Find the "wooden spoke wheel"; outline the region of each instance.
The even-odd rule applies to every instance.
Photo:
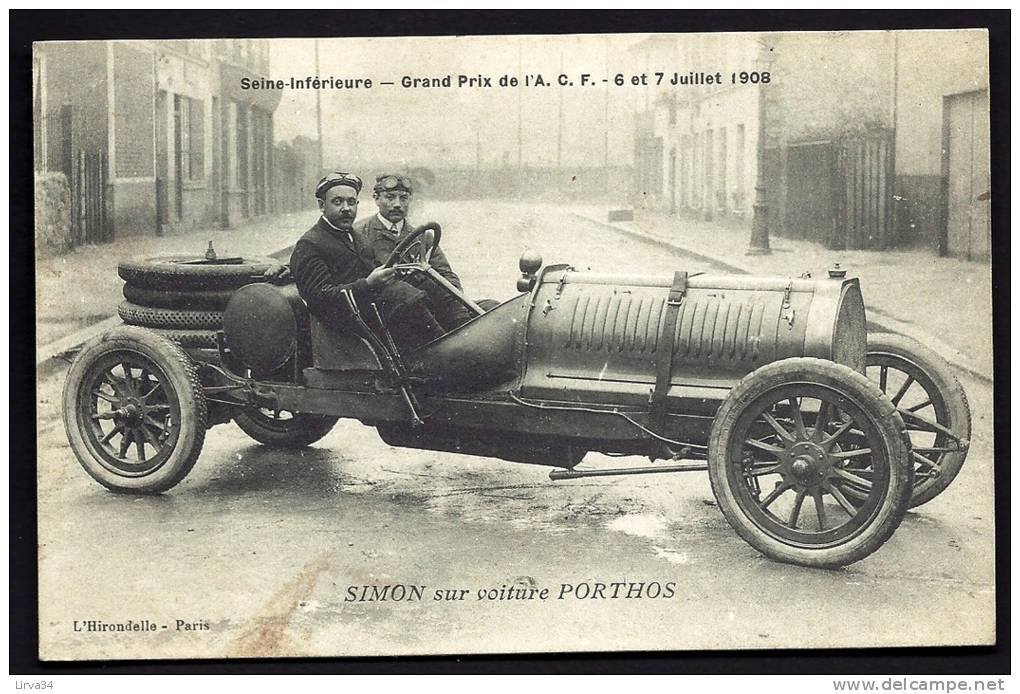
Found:
[[[914,488],[909,507],[915,507],[930,501],[947,489],[959,473],[966,459],[971,433],[971,413],[965,392],[948,365],[941,357],[919,343],[903,336],[879,333],[869,335],[866,362],[867,375],[887,394],[904,421],[911,440],[914,471]]]
[[[326,436],[338,421],[338,417],[305,413],[294,413],[283,410],[275,411],[267,409],[250,409],[234,417],[235,423],[249,436],[266,446],[278,448],[301,448],[312,444]]]
[[[100,483],[114,491],[157,494],[174,486],[191,470],[200,453],[206,428],[206,402],[193,363],[175,343],[149,330],[125,325],[110,331],[83,348],[69,371],[64,390],[64,421],[72,448],[85,470]]]
[[[717,414],[710,440],[709,469],[713,490],[725,516],[738,533],[753,546],[774,559],[809,566],[829,567],[846,565],[868,556],[891,536],[905,513],[911,489],[911,469],[901,423],[891,403],[870,381],[847,367],[818,359],[796,358],[775,362],[752,373],[736,386]]]

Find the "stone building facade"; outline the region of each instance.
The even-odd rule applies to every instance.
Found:
[[[273,114],[280,100],[279,92],[241,90],[241,78],[269,76],[269,52],[266,40],[228,40],[190,41],[95,41],[36,44],[34,55],[35,170],[65,172],[73,199],[81,199],[79,206],[96,204],[90,199],[99,198],[104,236],[171,233],[180,229],[214,225],[226,227],[272,210]],[[87,179],[89,203],[80,189]],[[102,181],[98,191],[93,181]]]
[[[680,66],[680,73],[721,73],[722,84],[648,86],[635,121],[635,193],[637,203],[657,209],[749,224],[758,173],[757,147],[761,132],[765,136],[764,181],[772,233],[813,239],[834,248],[883,248],[893,246],[928,246],[939,253],[987,259],[989,250],[988,50],[984,31],[901,31],[897,32],[859,32],[653,36],[632,47],[632,54],[652,72],[659,66]],[[766,73],[770,79],[742,82],[740,73]]]

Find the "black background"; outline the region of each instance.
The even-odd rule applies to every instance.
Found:
[[[1010,280],[1009,197],[1010,11],[669,11],[380,11],[40,11],[11,11],[10,16],[11,116],[10,120],[11,354],[10,546],[10,674],[155,673],[480,673],[885,674],[974,675],[1010,673],[1009,454],[1009,298]],[[139,661],[43,663],[38,660],[35,372],[25,367],[35,356],[34,256],[31,60],[31,41],[102,39],[175,39],[180,38],[393,36],[827,30],[878,29],[947,29],[984,27],[989,31],[992,189],[992,258],[993,280],[995,474],[997,645],[993,647],[830,650],[717,651],[343,659]],[[19,416],[30,412],[32,427]]]

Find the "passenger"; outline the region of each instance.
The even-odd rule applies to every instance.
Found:
[[[403,350],[412,349],[441,336],[445,331],[434,315],[427,293],[397,278],[395,268],[386,268],[376,259],[373,249],[353,227],[358,207],[358,197],[362,188],[362,179],[350,173],[334,172],[322,178],[314,189],[321,214],[315,225],[297,242],[291,256],[290,267],[300,294],[313,314],[328,325],[348,327],[351,320],[341,292],[350,290],[363,315],[371,316],[368,304],[375,302],[398,346]],[[283,275],[283,271],[276,271],[276,277]]]
[[[413,201],[413,188],[411,178],[396,174],[384,174],[377,177],[372,196],[378,207],[377,213],[358,222],[354,228],[371,247],[376,261],[381,264],[387,260],[397,244],[413,231],[413,226],[406,218]],[[428,294],[435,308],[435,316],[447,331],[451,331],[472,319],[474,314],[448,292],[422,274],[417,274],[410,277],[408,281]],[[430,265],[452,285],[463,291],[461,280],[453,270],[442,249],[437,247],[430,258]]]

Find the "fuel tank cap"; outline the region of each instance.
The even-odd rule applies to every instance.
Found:
[[[838,262],[831,266],[828,270],[828,276],[833,279],[841,279],[845,278],[847,274],[847,270],[845,268],[841,268]]]

